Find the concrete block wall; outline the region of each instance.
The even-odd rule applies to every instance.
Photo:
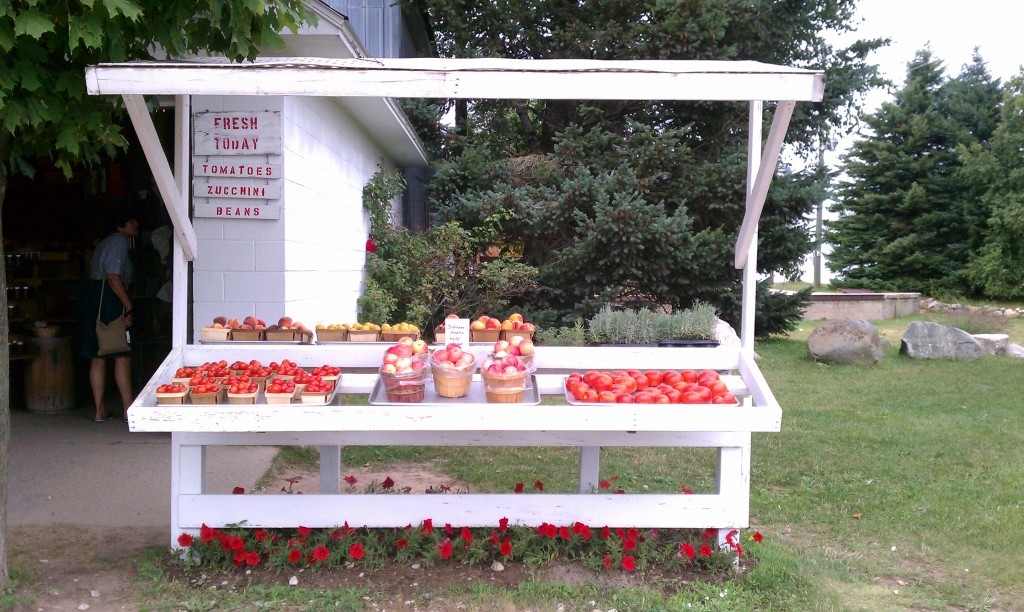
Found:
[[[281,110],[283,154],[272,161],[283,164],[282,193],[280,219],[272,220],[194,218],[199,253],[193,267],[193,338],[198,339],[199,328],[219,315],[240,318],[252,314],[271,324],[285,314],[312,327],[318,322],[355,322],[365,260],[368,223],[362,208],[362,188],[377,170],[383,151],[370,137],[333,99],[314,97],[197,97],[193,99],[193,110]]]

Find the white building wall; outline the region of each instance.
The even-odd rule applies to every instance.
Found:
[[[251,110],[281,111],[283,154],[269,161],[283,164],[281,211],[279,220],[194,218],[199,251],[193,266],[193,340],[198,341],[199,328],[221,315],[240,319],[251,314],[272,324],[285,314],[312,327],[318,322],[355,322],[365,260],[368,223],[362,208],[362,188],[377,170],[383,151],[333,99],[313,97],[194,97],[192,110],[228,111]]]

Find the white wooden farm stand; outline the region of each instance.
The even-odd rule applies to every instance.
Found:
[[[90,94],[123,96],[176,230],[173,350],[133,404],[129,414],[131,431],[172,433],[171,546],[179,533],[242,522],[255,527],[331,527],[340,525],[401,526],[428,518],[457,525],[488,526],[502,517],[526,524],[583,522],[594,525],[694,528],[742,528],[748,526],[751,433],[780,431],[781,409],[752,358],[757,225],[795,102],[822,100],[824,73],[751,62],[664,61],[369,59],[337,60],[293,57],[239,65],[211,61],[110,64],[90,67],[85,75]],[[156,406],[155,387],[169,380],[177,367],[222,359],[295,360],[300,366],[335,365],[344,368],[339,393],[370,393],[377,375],[350,371],[379,365],[382,345],[204,345],[187,343],[186,262],[198,256],[188,212],[188,173],[172,174],[141,96],[157,94],[177,96],[176,168],[189,168],[189,94],[289,96],[748,101],[750,107],[746,213],[736,242],[735,265],[744,272],[740,348],[540,348],[536,357],[540,393],[562,395],[562,370],[706,368],[732,371],[725,379],[734,393],[748,397],[738,408],[673,406],[523,406],[515,405],[415,406]],[[347,445],[571,446],[580,448],[579,494],[340,495],[340,447]],[[205,447],[215,445],[308,445],[321,449],[321,494],[300,496],[215,494],[204,491]],[[602,446],[712,447],[719,450],[716,494],[596,494]],[[777,102],[771,128],[762,148],[763,101]]]

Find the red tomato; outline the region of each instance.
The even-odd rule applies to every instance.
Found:
[[[727,392],[722,395],[712,399],[714,403],[714,399],[719,399],[723,401],[720,403],[732,404],[737,404],[738,402],[735,396],[731,392]]]
[[[611,385],[608,389],[610,391],[616,395],[620,395],[628,393],[626,385],[620,382],[618,382]]]
[[[633,377],[626,375],[618,380],[626,387],[626,392],[632,394],[638,390],[637,381]]]
[[[591,384],[598,392],[607,391],[613,383],[613,379],[609,374],[601,373],[594,377]]]
[[[611,391],[605,390],[599,392],[597,401],[600,403],[617,403],[617,398],[616,394]]]
[[[662,394],[655,396],[655,404],[667,404],[671,403],[669,396]]]
[[[681,403],[688,404],[696,404],[703,403],[700,394],[692,391],[682,393]]]
[[[586,382],[581,382],[576,384],[576,385],[571,392],[574,397],[579,401],[583,401],[583,399],[586,393],[591,390],[590,386]]]
[[[644,373],[647,377],[649,381],[650,386],[657,386],[662,383],[663,374],[660,370],[649,370]]]
[[[728,391],[728,387],[725,382],[719,380],[715,380],[706,386],[711,390],[713,396],[718,396],[722,395]]]
[[[667,392],[675,389],[670,385],[664,383],[660,383],[656,388],[662,393],[669,393]]]
[[[667,397],[669,398],[671,403],[676,404],[682,403],[682,393],[674,388],[666,393]]]
[[[677,383],[683,380],[682,376],[679,372],[673,371],[668,371],[663,375],[662,382],[668,385],[673,386]]]
[[[636,382],[638,390],[643,390],[649,387],[649,379],[643,373],[639,373],[632,376]]]
[[[588,403],[596,403],[598,400],[598,393],[592,389],[586,391],[581,401]]]
[[[702,403],[708,403],[712,400],[713,395],[710,389],[703,386],[699,386],[695,391],[702,397]]]
[[[634,399],[632,395],[626,394],[619,394],[616,399],[616,403],[630,404],[634,403]]]
[[[638,392],[634,397],[634,402],[640,404],[649,404],[654,403],[655,397],[653,394],[645,392]]]
[[[697,382],[698,374],[695,370],[687,370],[682,370],[680,373],[684,381],[694,383],[692,382]]]

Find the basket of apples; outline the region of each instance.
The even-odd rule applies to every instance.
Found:
[[[461,398],[468,394],[476,363],[473,354],[463,350],[459,344],[451,343],[444,348],[434,351],[429,358],[433,377],[435,391],[440,397],[451,398]]]
[[[523,316],[519,313],[511,313],[509,317],[500,323],[500,338],[509,341],[515,336],[532,339],[535,331],[535,327],[532,323],[524,322]]]
[[[493,357],[499,358],[506,356],[512,356],[519,357],[528,370],[532,372],[536,369],[534,365],[534,342],[528,337],[516,335],[509,339],[498,340],[493,347]]]
[[[179,383],[172,383],[168,384],[159,385],[156,390],[156,396],[157,404],[183,404],[189,392],[189,388],[185,384]]]
[[[501,320],[487,315],[482,315],[470,323],[470,333],[472,342],[493,342],[498,340],[501,333]]]
[[[517,403],[522,402],[529,384],[530,370],[520,357],[506,354],[494,354],[485,359],[481,365],[481,376],[487,403]]]
[[[389,402],[416,403],[423,401],[425,382],[430,371],[426,365],[428,349],[426,343],[420,340],[414,341],[404,337],[400,342],[385,351],[379,374]]]

